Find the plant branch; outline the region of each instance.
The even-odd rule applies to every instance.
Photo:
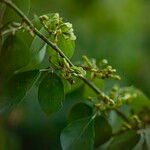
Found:
[[[44,35],[39,32],[39,31],[32,23],[27,17],[15,4],[8,0],[2,0],[2,2],[3,2],[14,10],[25,22],[31,29],[33,32],[35,34],[39,37],[50,46],[52,47],[52,49],[56,51],[61,57],[66,59],[66,61],[71,65],[69,66],[74,66],[72,63],[64,53],[60,50],[58,46],[47,39]]]
[[[92,84],[94,83],[90,81],[86,78],[82,76],[78,77],[85,82],[92,90],[93,88],[93,91],[97,94],[103,95],[103,92],[94,84]]]
[[[130,120],[120,111],[116,109],[115,108],[115,112],[127,123],[130,124]]]
[[[70,60],[61,50],[57,45],[52,42],[39,31],[28,18],[14,3],[8,0],[0,0],[0,1],[4,3],[11,8],[22,18],[24,22],[28,25],[35,35],[36,35],[40,38],[46,43],[54,50],[63,58],[65,58],[67,62],[68,62],[70,66],[74,66],[74,65]],[[86,78],[82,76],[79,76],[77,77],[84,81],[84,83],[88,85],[96,94],[102,95],[102,98],[104,94],[103,93],[94,83],[90,81]],[[129,122],[128,118],[125,117],[123,113],[117,110],[116,109],[117,114],[122,117],[125,121],[129,123]]]
[[[28,18],[15,4],[8,0],[2,0],[2,2],[3,2],[14,10],[26,23],[31,29],[35,35],[37,35],[39,37],[45,42],[54,50],[63,58],[65,58],[67,62],[68,62],[70,66],[74,66],[74,65],[69,59],[61,50],[57,45],[53,43],[48,39],[41,33],[40,32],[33,24]],[[90,81],[84,77],[78,77],[81,79],[90,87],[98,94],[100,94],[103,92],[101,91]]]

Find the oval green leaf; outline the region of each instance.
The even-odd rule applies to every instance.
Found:
[[[12,73],[17,70],[28,64],[30,57],[30,52],[26,43],[18,35],[12,35],[8,36],[6,40],[5,40],[3,45],[2,48],[0,56],[0,70],[2,70],[2,74],[7,74]]]
[[[75,41],[69,39],[65,39],[64,36],[60,36],[58,39],[58,40],[57,44],[60,49],[64,52],[67,57],[71,58],[73,55],[75,48]]]
[[[39,86],[38,95],[38,97],[39,103],[43,111],[48,115],[49,115],[59,110],[62,106],[62,102],[64,99],[64,89],[62,81],[56,74],[53,73],[49,73],[45,75]]]
[[[91,117],[90,117],[82,119],[78,120],[77,120],[68,125],[62,132],[60,137],[62,148],[62,150],[93,150],[94,140],[93,123],[93,119],[92,121]]]
[[[110,125],[107,120],[103,117],[101,116],[99,116],[95,118],[94,128],[95,130],[95,145],[96,147],[103,144],[109,140],[111,138],[112,134],[112,129]]]
[[[22,68],[17,70],[16,72],[21,72],[37,69],[39,69],[40,64],[43,62],[45,57],[47,48],[47,44],[41,39],[37,36],[35,36],[32,41],[29,48],[30,54],[30,59],[27,65],[23,67]],[[44,28],[41,28],[40,32],[45,36],[47,37],[48,35],[47,30],[46,32]]]
[[[59,36],[57,43],[56,43],[57,45],[64,54],[69,58],[71,58],[73,55],[75,47],[75,41],[67,39],[65,39],[62,35],[60,38]],[[60,61],[60,57],[58,57],[58,55],[56,51],[54,51],[49,45],[48,49],[48,53],[51,59],[51,62],[55,64],[58,64],[59,59]],[[50,36],[51,41],[53,42],[54,40],[53,41],[54,37],[52,36]]]
[[[87,104],[83,102],[81,102],[76,104],[71,108],[71,109],[69,113],[68,118],[69,122],[70,122],[81,119],[87,117],[91,116],[93,112],[93,111],[92,107]]]
[[[46,53],[47,45],[45,44],[38,53],[34,55],[32,53],[30,60],[28,64],[20,69],[15,71],[16,73],[21,72],[32,70],[37,69],[39,69],[42,62],[43,62],[46,55]]]
[[[4,99],[5,97],[4,102],[9,104],[14,105],[21,101],[26,95],[31,88],[35,83],[37,80],[39,76],[39,71],[37,70],[33,70],[35,71],[30,71],[14,75],[4,86],[4,94],[3,92],[4,96],[3,95]]]
[[[31,45],[30,49],[33,55],[37,54],[44,46],[46,43],[40,38],[36,35],[33,40],[31,44]],[[40,30],[40,33],[46,37],[48,37],[49,34],[48,33],[44,28],[43,26]]]

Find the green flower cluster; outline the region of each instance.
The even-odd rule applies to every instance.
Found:
[[[65,59],[61,59],[63,60],[60,62],[61,71],[61,75],[63,78],[68,80],[69,79],[73,80],[74,77],[82,76],[82,77],[86,75],[86,71],[81,67],[75,66],[70,66],[66,60]]]
[[[51,35],[53,35],[55,39],[55,42],[57,42],[57,39],[61,36],[63,36],[66,40],[70,39],[68,40],[76,40],[76,36],[74,35],[73,28],[72,24],[68,22],[64,23],[62,18],[60,17],[58,13],[55,13],[51,14],[40,16],[40,20],[43,25],[45,28],[50,34]]]
[[[137,97],[136,93],[128,92],[127,92],[123,89],[119,88],[118,86],[114,86],[110,91],[108,95],[103,94],[103,93],[97,96],[97,99],[100,101],[96,101],[94,102],[93,100],[94,105],[96,109],[102,112],[108,112],[110,110],[116,109],[121,107],[125,104],[127,104],[131,102],[132,102],[133,99]]]
[[[119,80],[121,79],[120,76],[119,77],[116,73],[116,69],[113,69],[112,66],[108,65],[108,63],[106,59],[102,60],[99,64],[98,66],[97,63],[95,59],[90,59],[85,56],[84,56],[82,57],[83,61],[82,67],[87,71],[91,73],[91,78],[96,78],[105,79],[110,78]]]

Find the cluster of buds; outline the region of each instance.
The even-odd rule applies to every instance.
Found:
[[[108,65],[108,63],[106,59],[102,60],[99,65],[99,67],[97,64],[95,59],[89,59],[88,57],[84,56],[82,58],[83,62],[82,67],[87,71],[91,73],[91,78],[97,78],[104,79],[111,78],[119,80],[121,79],[120,76],[119,77],[116,73],[116,69],[113,69],[112,66]]]
[[[131,129],[138,130],[142,128],[143,128],[144,124],[137,115],[133,115],[129,117],[129,122],[128,123],[126,122],[123,123],[122,127],[122,131],[130,130]]]
[[[109,110],[114,110],[119,108],[123,106],[124,104],[128,104],[129,103],[137,96],[136,93],[129,92],[123,91],[126,89],[119,89],[119,87],[117,86],[113,86],[108,95],[106,95],[103,93],[98,94],[96,99],[90,97],[89,99],[93,104],[93,105],[98,112],[107,114],[107,112],[111,111]]]
[[[114,86],[113,86],[109,93],[109,97],[115,101],[117,95],[118,89],[119,91],[119,87],[116,85]]]
[[[119,108],[125,104],[126,104],[130,103],[133,99],[137,97],[137,94],[133,92],[127,91],[126,92],[126,88],[121,89],[117,86],[116,86],[112,87],[112,88],[109,93],[109,97],[114,100],[115,103],[114,108]]]
[[[60,75],[62,78],[67,80],[71,82],[72,83],[74,83],[74,77],[84,77],[86,75],[86,71],[81,67],[75,66],[70,66],[68,62],[67,62],[65,58],[59,60],[59,65]]]
[[[118,108],[125,104],[126,104],[130,103],[133,99],[137,97],[137,94],[136,93],[132,93],[126,92],[128,93],[125,92],[123,93],[119,93],[117,99],[116,103],[116,107],[118,107]]]
[[[114,103],[113,99],[112,99],[108,96],[103,93],[99,94],[98,94],[97,98],[101,101],[105,102],[104,103],[104,104],[108,104],[109,105],[114,106],[115,103]]]
[[[84,69],[90,72],[95,72],[99,69],[98,68],[96,64],[96,60],[94,59],[90,59],[86,56],[84,56],[86,55],[82,56],[83,63],[82,66]]]
[[[143,123],[137,115],[132,115],[129,119],[134,129],[138,129],[142,128],[144,124]]]
[[[116,73],[116,69],[113,69],[112,66],[107,66],[106,68],[98,70],[98,71],[94,73],[94,76],[98,78],[104,79],[111,78],[118,80],[122,79],[120,78],[121,77],[115,74]]]
[[[110,109],[111,110],[115,108],[115,102],[112,100],[114,99],[112,99],[108,96],[103,93],[99,93],[101,94],[98,94],[96,98],[89,97],[89,101],[91,102],[94,107],[96,112],[99,114],[103,114],[107,115],[107,111],[108,113]]]
[[[54,41],[53,42],[57,43],[57,42],[60,37],[64,37],[64,39],[69,40],[67,39],[72,40],[76,40],[76,36],[74,34],[72,24],[68,22],[64,23],[62,18],[60,17],[58,13],[51,13],[53,14],[44,15],[39,17],[40,21],[44,27],[48,32],[50,35],[54,37]]]

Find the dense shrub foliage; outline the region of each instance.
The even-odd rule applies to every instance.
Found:
[[[11,1],[7,0],[0,0],[1,13],[0,48],[0,137],[0,149],[23,149],[22,147],[30,149],[49,149],[56,150],[60,149],[67,150],[88,150],[99,149],[118,150],[122,149],[127,150],[142,150],[150,149],[150,131],[149,127],[150,119],[150,101],[141,91],[134,87],[121,87],[116,84],[107,91],[103,90],[106,81],[115,80],[121,80],[115,69],[110,65],[106,59],[99,62],[95,59],[84,56],[78,62],[72,63],[71,58],[75,51],[75,43],[76,37],[71,23],[67,22],[57,13],[51,13],[40,16],[35,16],[29,21],[28,16],[30,9],[30,0],[15,0]],[[31,147],[27,144],[30,137],[32,142]],[[40,142],[41,147],[37,145]],[[38,129],[39,135],[36,134]]]

